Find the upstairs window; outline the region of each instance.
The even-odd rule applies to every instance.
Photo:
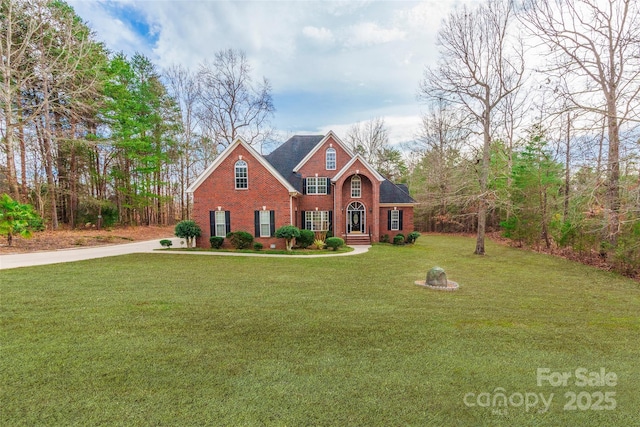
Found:
[[[356,175],[351,178],[351,197],[354,198],[360,198],[361,196],[361,178],[357,175]]]
[[[336,168],[336,150],[333,148],[328,148],[326,151],[326,170],[335,170]]]
[[[248,189],[248,169],[247,164],[244,160],[240,160],[235,163],[235,189]]]
[[[328,182],[327,184],[328,179],[325,177],[306,177],[306,183],[305,194],[309,194],[324,195],[328,194]]]

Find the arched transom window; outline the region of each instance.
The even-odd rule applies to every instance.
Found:
[[[248,189],[248,168],[247,164],[244,160],[240,160],[235,163],[235,189]]]

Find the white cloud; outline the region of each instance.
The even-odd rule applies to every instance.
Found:
[[[407,33],[396,28],[385,29],[372,22],[365,22],[352,26],[348,32],[349,37],[346,43],[349,46],[368,46],[388,43],[405,39]]]
[[[321,44],[332,44],[335,38],[332,31],[328,29],[323,27],[305,26],[302,31],[303,35],[312,40]]]
[[[231,48],[244,50],[257,78],[266,77],[271,81],[275,100],[283,100],[276,114],[282,128],[289,129],[299,126],[321,132],[329,129],[327,123],[337,123],[333,129],[340,134],[353,123],[379,116],[385,117],[394,142],[410,138],[414,130],[408,130],[420,121],[407,118],[419,114],[420,106],[415,99],[415,94],[425,66],[436,62],[435,36],[442,18],[457,4],[474,0],[430,0],[417,2],[371,1],[257,1],[227,2],[203,0],[167,1],[102,1],[68,0],[78,13],[96,31],[98,40],[104,41],[109,50],[129,54],[142,52],[161,68],[177,63],[193,69],[222,49]]]

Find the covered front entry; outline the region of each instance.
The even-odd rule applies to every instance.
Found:
[[[366,218],[365,217],[365,209],[364,205],[360,202],[353,202],[348,205],[347,210],[347,216],[346,220],[347,224],[347,234],[356,234],[365,233]]]

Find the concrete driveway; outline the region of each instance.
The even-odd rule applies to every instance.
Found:
[[[147,241],[125,244],[84,248],[65,249],[61,250],[7,255],[0,255],[0,269],[6,269],[77,261],[136,253],[177,254],[200,255],[241,256],[315,258],[313,257],[344,256],[355,255],[367,252],[370,246],[352,246],[354,251],[335,254],[311,255],[282,255],[224,252],[166,251],[154,251],[162,248],[159,242],[161,238]],[[180,238],[174,237],[166,239],[172,240],[174,249],[180,245]]]
[[[0,255],[0,269],[4,269],[61,263],[121,255],[134,253],[151,252],[155,249],[160,249],[159,239],[133,243],[83,248],[77,248],[52,251],[5,255]],[[180,238],[170,238],[173,242],[174,246],[179,244]]]

